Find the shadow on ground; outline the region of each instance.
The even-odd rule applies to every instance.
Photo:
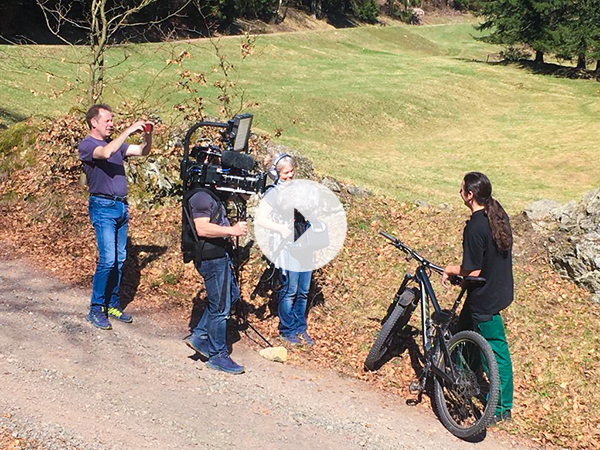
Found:
[[[530,60],[523,59],[518,61],[513,61],[503,60],[499,61],[495,60],[485,60],[465,58],[459,58],[457,59],[471,63],[483,64],[493,66],[504,66],[513,65],[534,74],[539,75],[553,76],[558,78],[579,79],[596,79],[600,81],[600,71],[578,69],[574,67],[563,66],[555,63],[541,63]]]
[[[133,245],[128,237],[127,250],[127,258],[123,266],[123,271],[120,292],[120,299],[122,308],[125,308],[128,304],[132,302],[139,286],[142,270],[149,264],[157,259],[167,251],[167,246],[145,245]]]
[[[25,120],[27,117],[14,111],[9,110],[2,107],[0,107],[0,131],[7,129],[9,125]]]

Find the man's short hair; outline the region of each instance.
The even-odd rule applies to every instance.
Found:
[[[90,107],[86,113],[86,121],[90,129],[92,128],[91,121],[94,117],[95,118],[97,119],[100,110],[105,110],[111,112],[113,112],[112,111],[111,107],[106,104],[95,104]]]

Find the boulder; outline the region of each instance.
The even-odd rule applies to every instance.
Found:
[[[321,184],[332,191],[337,193],[341,192],[341,187],[337,180],[336,179],[332,177],[327,176],[323,178],[322,178],[320,182]]]
[[[533,203],[523,210],[523,215],[528,218],[534,230],[546,235],[549,243],[548,250],[551,262],[560,275],[573,281],[580,286],[592,292],[594,301],[600,305],[600,187],[584,194],[579,202],[571,201],[563,205],[551,200],[541,200]]]
[[[412,8],[412,12],[417,18],[421,19],[424,17],[425,13],[425,12],[422,8],[414,7]]]
[[[562,276],[571,279],[581,286],[594,293],[600,294],[600,234],[596,233],[589,233],[584,235],[571,238],[570,241],[571,245],[561,249],[550,249],[551,260],[555,267]]]
[[[563,231],[567,231],[571,230],[577,226],[577,219],[579,212],[579,205],[573,200],[569,201],[569,202],[562,206],[559,218],[559,229]]]
[[[600,216],[600,188],[593,190],[588,192],[583,195],[581,203],[587,214],[590,215]]]
[[[532,221],[539,221],[551,218],[560,210],[561,204],[556,201],[547,199],[543,199],[532,203],[523,210],[523,212],[528,219]]]
[[[372,195],[371,192],[364,188],[360,187],[353,186],[348,185],[346,188],[347,193],[353,196],[360,197],[368,197]]]

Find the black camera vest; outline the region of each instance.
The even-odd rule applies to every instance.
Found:
[[[214,199],[217,204],[216,212],[210,218],[210,223],[219,223],[223,209],[223,201],[213,192],[207,188],[199,187],[190,190],[184,193],[182,204],[182,234],[181,247],[185,264],[193,260],[200,265],[202,260],[209,260],[223,257],[232,250],[231,242],[226,238],[206,238],[198,236],[194,224],[189,205],[189,201],[192,196],[200,192],[204,192],[210,195]]]

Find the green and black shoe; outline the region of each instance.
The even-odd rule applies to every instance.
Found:
[[[109,307],[108,310],[108,316],[112,318],[114,318],[122,322],[129,323],[131,323],[133,320],[132,316],[127,314],[118,308],[114,307]]]

